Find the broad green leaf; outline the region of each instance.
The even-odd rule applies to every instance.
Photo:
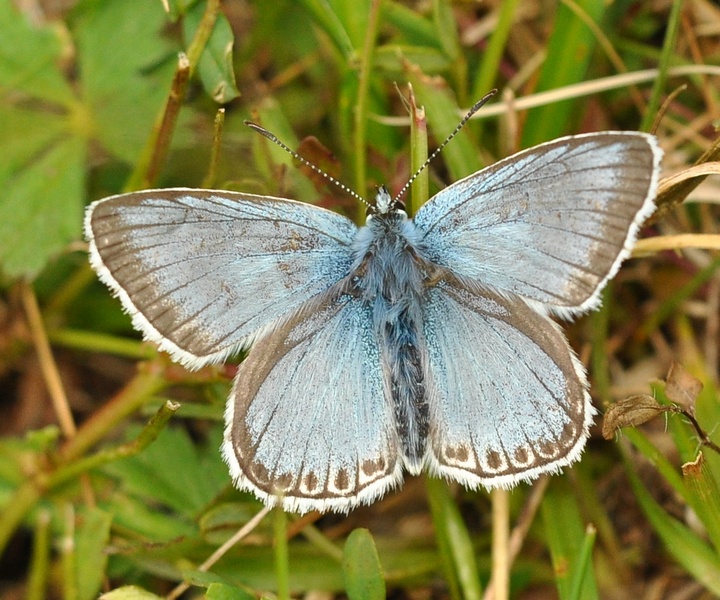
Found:
[[[82,198],[84,174],[85,144],[70,137],[77,115],[77,103],[59,67],[62,48],[57,29],[33,27],[7,0],[0,0],[0,129],[0,157],[0,188],[4,190],[0,203],[0,268],[9,277],[34,277],[51,257],[79,236],[82,216]]]
[[[76,37],[83,99],[92,115],[94,134],[107,150],[131,164],[136,161],[168,93],[177,59],[177,48],[159,33],[166,24],[166,16],[159,2],[138,2],[134,0],[113,0],[113,2],[83,2],[77,11],[73,23],[73,31]]]
[[[105,593],[100,596],[100,600],[163,600],[163,598],[141,588],[136,586],[124,586],[106,593]]]
[[[62,44],[59,34],[60,30],[48,26],[39,28],[31,25],[23,14],[18,11],[10,0],[0,0],[0,85],[0,96],[8,91],[21,92],[33,98],[40,99],[63,105],[70,105],[74,100],[72,90],[59,68]]]
[[[386,596],[385,583],[381,566],[373,538],[367,529],[355,529],[348,537],[344,546],[343,559],[343,569],[346,592],[350,600],[383,600]]]
[[[166,0],[168,11],[168,17],[172,22],[176,22],[178,18],[186,14],[189,9],[198,4],[205,4],[205,2],[200,0]]]
[[[221,11],[218,16],[207,44],[200,58],[197,71],[205,90],[217,103],[224,104],[241,95],[236,86],[233,62],[233,52],[234,38],[232,29],[226,17]],[[191,8],[185,16],[183,27],[186,43],[189,43],[198,27],[205,11],[205,3],[200,3]]]
[[[42,269],[49,258],[62,250],[66,244],[80,236],[83,210],[82,201],[84,191],[85,143],[76,137],[57,140],[54,146],[48,148],[23,170],[0,179],[0,187],[5,190],[0,205],[0,239],[4,240],[0,248],[0,260],[7,275],[32,277]]]
[[[160,434],[155,442],[138,455],[109,464],[103,469],[120,479],[123,485],[123,489],[140,497],[152,498],[188,516],[193,516],[216,496],[229,482],[227,470],[220,457],[218,436],[214,435],[206,444],[197,446],[182,428],[166,427]],[[134,437],[132,430],[128,436]]]
[[[32,168],[45,148],[51,145],[69,126],[64,115],[58,115],[48,112],[41,112],[0,104],[0,155],[3,159],[0,163],[0,182],[23,169]]]
[[[256,596],[236,587],[220,583],[212,583],[207,589],[205,596],[207,600],[255,600]]]

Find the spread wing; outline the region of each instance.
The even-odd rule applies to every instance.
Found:
[[[279,502],[288,511],[348,511],[358,504],[371,503],[402,480],[402,463],[392,401],[384,387],[380,354],[371,323],[371,309],[357,299],[328,293],[320,303],[312,302],[255,345],[240,366],[227,407],[223,454],[236,485],[254,493],[270,506]]]
[[[324,209],[289,200],[222,191],[183,189],[166,189],[130,193],[95,202],[86,212],[85,232],[90,245],[91,262],[101,279],[114,291],[140,331],[185,366],[196,367],[223,360],[317,294],[324,292],[349,272],[351,261],[350,245],[357,229],[348,219]]]
[[[554,472],[576,460],[583,449],[594,412],[588,393],[584,371],[558,326],[547,317],[536,313],[521,299],[466,287],[460,283],[444,282],[429,290],[424,308],[423,332],[427,349],[426,384],[430,409],[430,424],[426,462],[431,471],[471,487],[510,487],[522,480],[529,480],[547,472]]]
[[[560,138],[514,155],[451,185],[439,193],[419,210],[413,222],[423,233],[429,259],[457,274],[543,304],[545,309],[563,316],[578,314],[598,304],[600,291],[629,253],[641,223],[653,210],[662,153],[654,137],[640,133],[607,132]]]

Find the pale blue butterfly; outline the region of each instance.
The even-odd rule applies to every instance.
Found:
[[[415,475],[424,470],[471,487],[507,487],[557,471],[579,459],[594,415],[584,370],[551,315],[571,318],[598,306],[600,292],[629,253],[641,224],[653,210],[662,153],[654,136],[639,133],[608,132],[560,138],[519,153],[450,185],[423,205],[412,220],[382,188],[364,228],[333,212],[292,200],[223,191],[188,189],[151,190],[115,196],[91,204],[84,223],[93,267],[121,301],[137,329],[190,369],[217,362],[253,345],[239,369],[227,406],[223,453],[236,486],[293,512],[344,510],[372,502],[401,483],[404,469]]]

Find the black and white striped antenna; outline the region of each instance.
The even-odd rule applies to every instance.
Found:
[[[376,209],[356,192],[312,163],[290,148],[269,131],[256,123],[246,120],[243,122],[249,127],[288,152],[293,157],[350,195],[363,203],[371,210]],[[451,141],[478,110],[498,92],[494,88],[473,105],[454,130],[432,153],[408,180],[397,195],[393,199],[391,204],[397,203],[421,173],[437,156],[447,144]]]

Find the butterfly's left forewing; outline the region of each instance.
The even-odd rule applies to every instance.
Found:
[[[280,502],[286,510],[297,512],[334,510],[347,511],[357,505],[374,501],[402,480],[402,465],[392,403],[384,384],[378,343],[371,326],[371,308],[350,295],[328,292],[321,301],[310,303],[258,342],[240,366],[228,404],[223,453],[237,487],[251,491],[270,505]]]
[[[427,349],[425,381],[430,407],[427,462],[431,471],[471,487],[508,487],[547,472],[556,472],[577,459],[585,443],[594,412],[587,392],[584,371],[558,326],[548,318],[535,312],[519,297],[508,297],[450,279],[429,289],[424,302],[423,334]]]

